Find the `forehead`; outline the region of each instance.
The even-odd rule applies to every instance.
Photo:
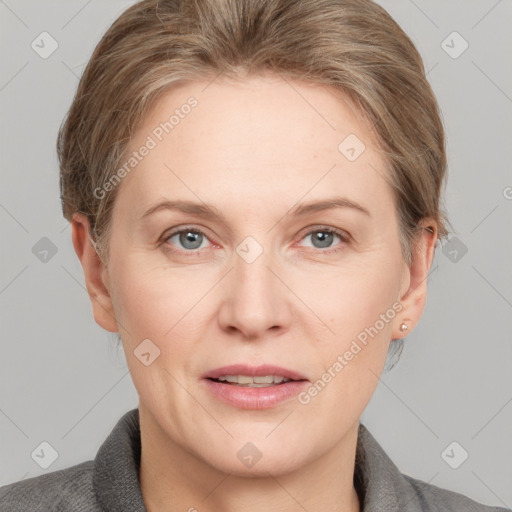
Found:
[[[283,201],[290,207],[301,199],[323,198],[335,189],[357,201],[374,197],[385,207],[392,201],[389,187],[383,179],[385,165],[366,121],[343,95],[331,88],[267,75],[234,81],[218,78],[211,82],[190,82],[171,89],[159,97],[132,138],[126,152],[125,160],[144,146],[151,147],[123,180],[120,195],[132,202],[132,211],[139,215],[157,199],[175,197],[204,200],[222,207],[237,204],[246,208],[270,206]]]

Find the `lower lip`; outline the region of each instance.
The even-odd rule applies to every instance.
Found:
[[[207,379],[203,379],[209,391],[219,399],[233,406],[245,409],[264,409],[273,407],[280,403],[297,395],[307,386],[308,381],[291,381],[266,387],[249,387],[227,384],[220,382]]]

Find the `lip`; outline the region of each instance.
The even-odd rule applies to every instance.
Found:
[[[308,380],[307,377],[293,370],[287,369],[279,366],[266,364],[257,366],[251,366],[244,364],[232,364],[214,369],[207,372],[200,377],[203,379],[216,379],[223,375],[243,375],[252,377],[257,376],[266,376],[268,375],[281,376],[294,381],[301,381]]]
[[[266,387],[255,388],[233,385],[206,378],[201,381],[205,385],[207,390],[217,398],[222,401],[232,406],[244,409],[266,409],[274,407],[281,403],[295,396],[305,389],[308,384],[307,380],[293,381],[273,385]]]
[[[245,364],[235,364],[218,368],[207,372],[200,377],[208,391],[220,400],[230,405],[243,409],[265,409],[273,407],[297,395],[308,385],[309,380],[298,372],[274,365],[249,366]],[[223,375],[230,375],[263,376],[269,375],[282,376],[288,379],[293,379],[288,382],[273,385],[266,387],[249,387],[239,386],[213,380]]]

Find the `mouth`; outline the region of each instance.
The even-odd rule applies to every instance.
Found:
[[[295,371],[272,365],[264,365],[256,367],[252,367],[242,364],[226,366],[212,370],[201,376],[202,381],[206,384],[206,389],[216,398],[234,407],[244,409],[265,409],[274,407],[292,398],[302,391],[309,381],[305,376]]]
[[[307,380],[305,379],[291,379],[278,375],[256,376],[253,377],[244,375],[224,375],[217,378],[208,378],[208,380],[234,386],[248,387],[255,388],[260,388],[283,385],[289,382],[298,382]]]
[[[284,382],[308,380],[306,376],[297,371],[274,365],[267,364],[256,366],[251,366],[244,364],[233,364],[210,370],[200,377],[207,379],[236,385],[247,386],[262,385],[258,387],[263,387],[271,385],[278,385]]]

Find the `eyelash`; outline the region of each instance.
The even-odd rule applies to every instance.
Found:
[[[174,252],[185,254],[189,256],[200,254],[201,250],[200,249],[186,250],[179,249],[166,242],[171,238],[182,233],[190,232],[203,235],[208,240],[211,242],[204,232],[196,228],[184,226],[186,227],[172,232],[168,235],[164,235],[159,245],[165,245],[165,249]],[[324,226],[315,226],[314,228],[304,234],[299,240],[299,241],[317,232],[336,234],[340,239],[342,243],[337,245],[344,245],[350,242],[350,235],[344,231],[332,227]],[[320,249],[313,249],[323,254],[329,254],[338,252],[344,249],[342,248],[344,247],[332,249],[328,248],[324,250]]]

